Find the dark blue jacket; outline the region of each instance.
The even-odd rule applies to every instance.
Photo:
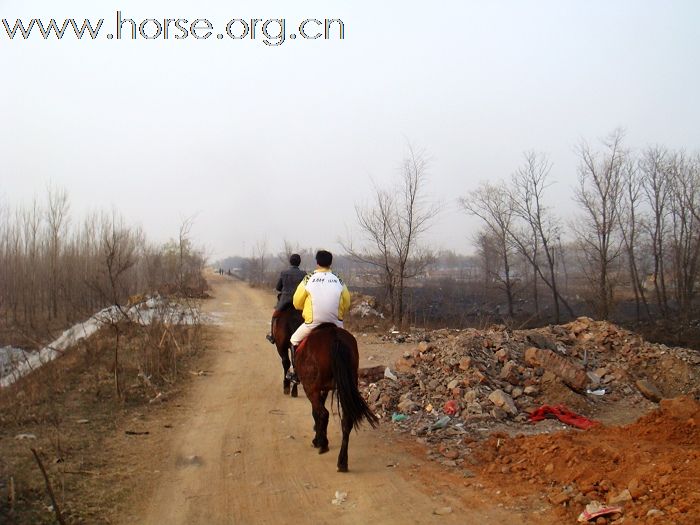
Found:
[[[292,303],[292,299],[298,285],[305,277],[306,273],[295,266],[291,266],[286,270],[282,271],[279,278],[275,289],[280,292],[278,296],[278,302],[275,308],[277,310],[281,310],[287,305]]]

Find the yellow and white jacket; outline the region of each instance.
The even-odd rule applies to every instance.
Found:
[[[342,321],[350,305],[350,292],[342,280],[329,269],[318,269],[307,275],[298,286],[293,296],[293,305],[298,310],[302,310],[302,315],[306,324],[317,324],[328,322],[336,324]]]

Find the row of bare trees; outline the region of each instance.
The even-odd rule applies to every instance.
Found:
[[[178,238],[163,246],[157,246],[147,241],[141,229],[127,224],[117,213],[92,213],[79,222],[71,216],[68,194],[63,189],[49,188],[44,203],[36,199],[29,205],[12,208],[8,205],[0,207],[0,310],[10,326],[29,334],[39,333],[84,319],[102,307],[126,303],[131,295],[160,289],[166,283],[176,289],[185,285],[189,278],[200,276],[204,261],[202,254],[193,248],[188,236],[191,222],[184,222]]]
[[[657,146],[634,152],[625,146],[623,131],[616,130],[595,146],[582,141],[578,148],[578,182],[573,189],[571,215],[560,217],[551,204],[557,196],[551,191],[553,166],[545,154],[528,151],[510,179],[483,183],[458,200],[465,212],[481,219],[482,226],[473,237],[481,259],[485,281],[498,287],[505,297],[508,317],[515,317],[518,303],[531,302],[534,316],[557,321],[590,311],[602,320],[612,318],[617,301],[634,299],[637,320],[655,316],[689,318],[695,308],[700,257],[700,156]],[[424,153],[409,147],[396,182],[386,187],[375,186],[368,202],[355,206],[360,235],[356,240],[348,236],[342,243],[363,285],[373,283],[383,290],[380,300],[396,324],[406,321],[406,291],[411,280],[424,275],[436,257],[423,241],[438,212],[438,206],[427,198],[428,160]],[[243,269],[248,281],[265,285],[276,261],[267,255],[266,243],[258,243]],[[286,256],[291,248],[285,243]]]
[[[579,145],[578,183],[572,196],[579,212],[565,229],[564,222],[546,202],[551,180],[552,166],[545,154],[527,152],[523,162],[508,181],[483,182],[459,201],[468,214],[479,217],[483,224],[475,239],[490,278],[499,284],[505,295],[509,315],[513,315],[516,292],[522,293],[522,275],[513,276],[513,267],[524,262],[531,272],[531,296],[538,311],[540,302],[539,287],[543,284],[549,292],[555,321],[559,322],[563,312],[573,317],[574,311],[560,284],[565,260],[577,259],[576,271],[583,276],[583,285],[575,292],[588,300],[599,318],[610,319],[619,292],[630,290],[635,302],[637,318],[650,317],[657,312],[664,317],[679,315],[686,320],[693,311],[697,292],[700,249],[700,156],[656,146],[635,153],[624,146],[622,130],[616,130],[595,148],[584,142]]]

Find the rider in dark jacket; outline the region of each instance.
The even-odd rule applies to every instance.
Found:
[[[283,310],[292,304],[292,300],[298,284],[305,278],[305,272],[299,269],[301,258],[299,254],[292,254],[289,259],[290,267],[281,273],[275,288],[278,292],[278,301],[272,316],[271,325],[271,333],[266,336],[269,341],[274,344],[274,327],[276,319]]]

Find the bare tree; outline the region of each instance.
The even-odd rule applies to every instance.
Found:
[[[510,233],[519,250],[533,267],[535,281],[538,275],[551,291],[553,302],[556,322],[560,323],[560,303],[564,305],[570,315],[574,317],[574,312],[559,291],[556,272],[558,240],[560,236],[560,226],[550,209],[545,206],[543,200],[544,191],[549,187],[549,177],[551,170],[551,164],[545,155],[527,151],[523,165],[513,174],[513,204],[515,213],[526,225],[527,234],[523,235],[511,227]],[[543,270],[538,257],[541,252],[546,262],[546,275]]]
[[[49,268],[51,307],[51,317],[55,319],[58,315],[58,299],[60,283],[60,275],[59,258],[61,254],[61,242],[64,236],[68,218],[68,212],[69,208],[67,192],[63,189],[49,187],[48,194],[47,224],[49,231]]]
[[[645,308],[647,318],[651,317],[644,287],[643,275],[639,267],[639,257],[637,248],[639,243],[639,229],[644,226],[640,214],[640,209],[642,197],[642,181],[639,170],[631,158],[627,158],[623,165],[623,194],[618,217],[622,239],[627,256],[630,278],[635,300],[637,322],[641,321],[641,305]]]
[[[654,266],[652,277],[657,304],[663,316],[668,318],[669,312],[665,265],[667,243],[670,190],[669,156],[667,151],[659,146],[644,151],[639,162],[642,186],[651,214],[647,227],[651,242]]]
[[[465,197],[458,200],[467,213],[478,217],[485,223],[486,232],[480,236],[480,244],[488,242],[493,248],[499,260],[502,271],[497,273],[497,280],[501,282],[507,299],[508,307],[508,313],[512,318],[514,314],[514,293],[515,283],[511,274],[511,268],[513,261],[514,247],[511,234],[513,230],[515,218],[514,202],[507,190],[502,184],[491,184],[487,182],[482,182],[477,189],[472,191]]]
[[[283,241],[283,249],[278,255],[279,262],[284,266],[288,265],[290,257],[294,253],[298,253],[301,251],[298,244],[296,246],[292,244],[289,240],[285,239]]]
[[[619,224],[619,206],[623,193],[623,169],[627,154],[622,147],[623,131],[617,130],[604,140],[605,152],[601,154],[592,150],[586,143],[582,143],[579,148],[580,165],[579,170],[579,184],[575,191],[575,198],[583,212],[581,220],[576,222],[574,228],[577,234],[588,268],[587,273],[596,290],[594,302],[599,316],[603,319],[608,319],[610,315],[613,295],[613,264],[620,255]]]
[[[250,266],[249,271],[249,281],[258,286],[260,286],[264,284],[266,280],[267,264],[268,263],[267,256],[267,240],[263,240],[256,242],[252,249],[252,254],[249,262]]]
[[[103,293],[119,315],[115,317],[110,317],[109,322],[115,334],[114,359],[114,379],[117,398],[121,399],[119,351],[121,334],[120,323],[129,321],[129,317],[122,307],[130,293],[128,273],[137,263],[137,251],[142,242],[142,236],[139,230],[132,230],[125,225],[122,220],[113,213],[111,217],[104,216],[101,233],[102,271],[105,279],[101,288]]]
[[[671,197],[670,202],[672,222],[671,238],[673,259],[672,263],[676,304],[681,317],[685,322],[691,314],[696,293],[696,286],[698,275],[698,263],[700,255],[700,214],[698,210],[700,206],[700,162],[697,157],[688,157],[682,152],[678,152],[673,158],[670,165],[671,181]]]
[[[186,256],[191,250],[190,232],[194,222],[194,217],[190,216],[182,220],[179,228],[178,243],[178,284],[180,293],[183,294],[185,289],[186,263]]]
[[[400,180],[396,188],[386,189],[375,187],[374,202],[366,206],[356,206],[357,220],[365,239],[365,246],[356,249],[350,241],[342,244],[350,256],[357,261],[369,264],[380,270],[381,280],[389,306],[392,321],[402,323],[404,318],[404,294],[407,281],[424,273],[427,267],[433,260],[432,251],[420,246],[420,238],[427,231],[438,212],[437,206],[426,201],[424,194],[427,176],[428,160],[423,152],[418,152],[409,146],[407,155],[403,160]]]

